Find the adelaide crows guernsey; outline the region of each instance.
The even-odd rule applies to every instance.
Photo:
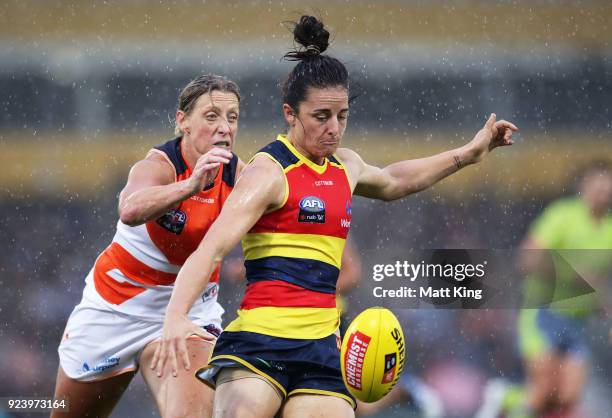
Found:
[[[210,227],[218,216],[224,203],[234,186],[238,159],[234,154],[229,163],[221,167],[212,185],[179,204],[157,219],[132,227],[118,221],[117,230],[112,242],[97,259],[92,273],[88,277],[92,285],[86,287],[86,296],[93,297],[111,309],[146,319],[158,319],[163,317],[177,275],[181,267],[190,254],[195,250]],[[189,178],[193,172],[183,155],[182,138],[178,137],[149,151],[160,155],[175,168],[175,182]],[[218,288],[219,268],[212,275],[210,285],[192,308],[192,313],[201,314],[206,308],[223,312],[216,302]]]
[[[264,155],[276,162],[282,168],[286,182],[285,201],[276,209],[262,216],[242,241],[248,284],[237,318],[225,330],[231,332],[246,331],[287,338],[306,339],[324,338],[335,332],[340,324],[336,304],[336,284],[341,265],[341,259],[351,220],[352,194],[345,167],[336,156],[327,157],[322,165],[317,165],[300,154],[291,144],[285,136],[279,135],[277,140],[264,147],[257,155]]]

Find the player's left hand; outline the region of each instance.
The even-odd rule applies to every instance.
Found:
[[[483,127],[475,136],[467,146],[470,151],[471,161],[468,163],[475,163],[479,162],[492,150],[497,147],[504,146],[508,146],[513,144],[512,133],[518,131],[518,127],[510,122],[504,120],[496,121],[496,114],[492,113]]]
[[[172,375],[176,377],[178,369],[178,359],[182,360],[185,370],[190,370],[190,364],[186,341],[190,336],[195,335],[209,341],[214,341],[215,337],[207,332],[197,325],[189,320],[186,315],[174,315],[167,313],[162,332],[161,339],[155,351],[151,362],[150,367],[157,372],[157,376],[161,377],[166,363],[169,362],[172,370]]]

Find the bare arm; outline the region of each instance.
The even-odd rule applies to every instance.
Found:
[[[337,282],[337,292],[342,295],[345,295],[357,286],[361,280],[362,268],[361,258],[357,249],[350,239],[346,241],[346,244],[342,256],[342,260],[340,272]]]
[[[245,168],[243,174],[225,203],[220,215],[210,228],[198,247],[188,258],[179,272],[167,310],[168,315],[186,315],[196,299],[206,286],[210,275],[226,254],[239,243],[241,239],[252,227],[268,208],[279,204],[284,197],[285,186],[280,167],[266,157],[258,157],[252,164]]]
[[[162,338],[153,358],[151,366],[160,374],[167,359],[171,361],[173,372],[177,369],[177,355],[182,359],[186,369],[190,368],[185,341],[188,336],[194,334],[205,336],[202,330],[188,320],[187,314],[208,283],[211,273],[224,257],[254,225],[267,209],[276,206],[282,202],[286,194],[284,178],[280,167],[265,156],[261,156],[245,167],[239,180],[224,205],[220,215],[210,228],[198,247],[188,258],[178,274],[170,301],[167,308]]]
[[[476,135],[471,142],[462,147],[425,158],[398,162],[381,169],[367,164],[354,152],[347,149],[338,149],[338,154],[348,166],[349,176],[353,184],[355,194],[367,197],[384,200],[395,200],[427,188],[464,167],[481,161],[491,150],[499,146],[512,145],[511,133],[517,130],[516,126],[503,120],[497,122],[493,113],[486,124]]]
[[[133,166],[128,177],[127,184],[121,192],[119,198],[119,216],[122,222],[131,226],[136,226],[157,218],[179,203],[198,193],[214,178],[220,165],[229,163],[232,154],[226,150],[215,148],[199,158],[195,166],[191,178],[175,183],[174,169],[162,156],[151,153],[145,159],[140,161]]]

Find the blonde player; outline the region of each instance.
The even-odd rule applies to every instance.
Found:
[[[221,208],[232,189],[243,164],[231,151],[234,145],[239,115],[240,94],[236,83],[216,75],[203,75],[190,82],[181,92],[176,117],[177,137],[153,149],[131,169],[127,182],[119,197],[119,219],[112,243],[100,254],[87,278],[82,300],[69,317],[59,349],[60,364],[54,397],[69,399],[69,413],[54,412],[53,416],[104,417],[109,415],[141,364],[149,364],[161,333],[164,315],[178,271],[220,213]],[[178,369],[173,377],[168,373],[161,379],[147,367],[140,369],[163,417],[210,416],[213,392],[195,379],[192,374]],[[220,332],[222,309],[217,302],[218,268],[189,311],[188,318],[201,329],[199,337],[188,339],[187,350],[191,359],[199,364],[206,363],[215,338]]]

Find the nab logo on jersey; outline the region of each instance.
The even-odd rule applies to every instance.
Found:
[[[325,204],[323,200],[317,197],[313,196],[308,196],[301,199],[299,205],[299,209],[298,222],[313,223],[325,223]]]
[[[187,220],[187,216],[185,212],[177,209],[172,209],[164,215],[157,219],[157,223],[162,227],[167,230],[178,235],[182,232]]]

